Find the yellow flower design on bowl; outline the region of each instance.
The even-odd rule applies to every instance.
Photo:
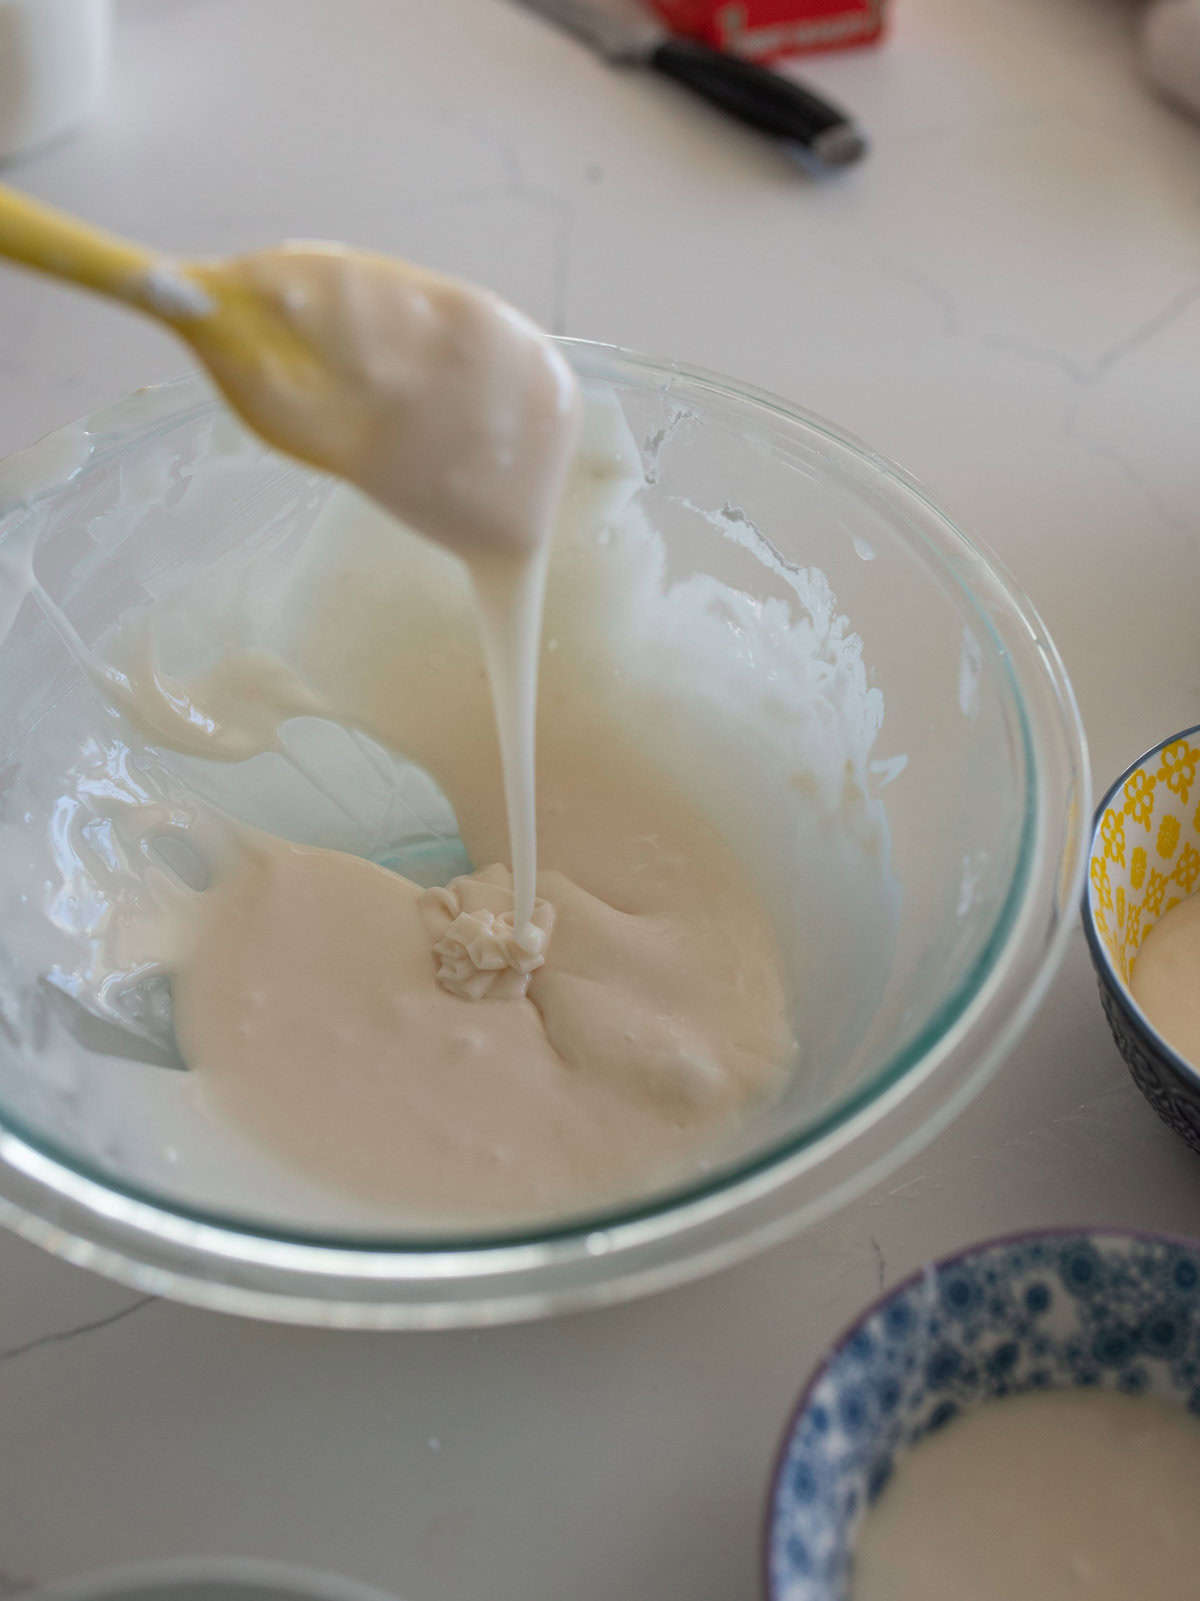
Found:
[[[1200,726],[1163,741],[1113,784],[1096,814],[1083,919],[1099,981],[1101,1000],[1112,1034],[1136,1084],[1158,1115],[1200,1154],[1200,1064],[1188,1063],[1159,1036],[1133,999],[1130,987],[1140,947],[1154,924],[1188,895],[1200,894]]]
[[[1200,805],[1192,805],[1200,769],[1200,729],[1193,729],[1156,747],[1115,786],[1101,809],[1092,844],[1086,914],[1117,975],[1126,987],[1130,984],[1139,949],[1152,925],[1183,898],[1200,888]]]
[[[1172,742],[1162,749],[1162,763],[1155,776],[1177,795],[1182,803],[1187,804],[1191,787],[1195,781],[1198,761],[1200,757],[1200,748],[1194,747],[1184,738]]]

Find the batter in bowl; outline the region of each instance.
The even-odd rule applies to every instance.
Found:
[[[1200,1556],[1192,1487],[1200,1462],[1200,1427],[1184,1408],[1155,1398],[1095,1389],[1029,1393],[981,1405],[919,1443],[899,1461],[893,1478],[865,1519],[855,1556],[851,1601],[1132,1601],[1175,1601],[1191,1593]]]
[[[1148,931],[1134,965],[1132,991],[1136,1001],[1167,1043],[1191,1064],[1200,1063],[1200,895],[1192,895],[1166,911]]]
[[[296,710],[358,730],[429,769],[450,799],[474,874],[425,890],[395,872],[342,851],[301,846],[208,812],[185,830],[210,874],[201,891],[162,871],[148,891],[115,907],[105,926],[105,969],[158,967],[170,976],[175,1034],[185,1058],[222,1114],[311,1175],[417,1217],[483,1221],[561,1212],[625,1195],[691,1167],[746,1110],[779,1092],[793,1053],[789,991],[771,919],[745,868],[705,812],[705,757],[697,754],[692,787],[652,755],[655,711],[622,684],[619,654],[641,655],[622,631],[649,582],[651,546],[598,544],[566,526],[551,579],[538,745],[539,855],[535,927],[548,938],[542,960],[516,958],[501,762],[470,584],[457,562],[366,510],[346,507],[312,539],[306,562],[286,576],[275,648],[228,651],[214,668],[186,682],[164,671],[176,611],[136,620],[110,647],[125,707],[162,746],[245,756],[274,749]],[[137,807],[107,813],[128,839],[136,828]]]
[[[470,473],[455,477],[450,426],[424,434],[444,494],[461,494],[480,535],[465,535],[462,504],[432,543],[344,496],[257,608],[263,626],[241,631],[188,592],[133,618],[104,649],[103,689],[157,747],[232,764],[281,751],[295,719],[322,718],[426,768],[449,798],[472,872],[431,890],[351,853],[293,843],[199,801],[150,795],[147,783],[114,784],[129,766],[108,750],[105,780],[80,783],[71,846],[87,877],[92,970],[77,980],[101,1001],[130,976],[168,978],[174,1035],[210,1107],[312,1179],[420,1221],[497,1222],[569,1212],[634,1195],[702,1166],[741,1120],[782,1091],[794,1059],[795,953],[782,950],[768,875],[750,872],[728,844],[730,806],[761,789],[766,767],[790,796],[823,794],[857,820],[865,856],[881,856],[881,836],[858,787],[881,709],[852,638],[710,580],[670,581],[661,540],[630,507],[641,466],[598,402],[561,506],[551,572],[539,721],[540,874],[534,895],[522,830],[532,839],[531,733],[532,669],[552,512],[575,438],[577,403],[554,350],[510,312],[422,284],[425,365],[382,359],[376,376],[412,397],[439,398],[443,423],[463,396],[490,396],[471,427]],[[495,498],[471,501],[483,461],[499,478],[525,440],[531,411],[543,419],[520,510],[501,524],[535,534],[498,543]],[[205,861],[202,874],[180,874],[142,849],[166,816]],[[330,285],[285,261],[280,303],[303,313]],[[189,610],[191,633],[223,642],[200,669],[172,660]],[[480,593],[497,598],[481,652],[476,610]],[[340,470],[377,459],[355,434]],[[96,840],[119,865],[101,894]],[[361,485],[379,499],[382,480],[362,470]],[[458,362],[457,387],[445,388],[445,361]],[[358,342],[368,368],[377,345]]]

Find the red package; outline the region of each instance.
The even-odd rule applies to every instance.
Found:
[[[719,49],[764,62],[789,54],[832,50],[875,42],[882,36],[886,0],[742,0],[738,3],[726,3],[722,0],[651,0],[655,8],[675,32],[696,37]]]

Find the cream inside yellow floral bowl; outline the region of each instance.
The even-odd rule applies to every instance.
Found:
[[[1091,845],[1084,911],[1084,925],[1100,982],[1101,998],[1116,1041],[1136,1083],[1158,1114],[1200,1153],[1200,1064],[1190,1063],[1166,1042],[1134,998],[1132,987],[1138,956],[1151,927],[1185,898],[1200,892],[1200,729],[1200,724],[1159,743],[1116,780],[1098,806]]]

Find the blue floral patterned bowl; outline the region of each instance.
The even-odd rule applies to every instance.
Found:
[[[1200,729],[1199,725],[1162,741],[1116,780],[1096,810],[1082,920],[1100,985],[1101,1000],[1113,1035],[1134,1080],[1157,1114],[1200,1152],[1200,1067],[1185,1060],[1163,1040],[1132,997],[1131,980],[1140,947],[1153,923],[1182,899],[1200,891]]]
[[[887,1483],[898,1459],[923,1436],[948,1425],[967,1408],[1017,1393],[1073,1385],[1163,1395],[1200,1414],[1200,1242],[1115,1231],[1062,1230],[1020,1235],[979,1245],[930,1267],[889,1293],[852,1325],[810,1380],[784,1436],[769,1493],[765,1543],[765,1586],[769,1601],[848,1601],[853,1551],[863,1516]]]

